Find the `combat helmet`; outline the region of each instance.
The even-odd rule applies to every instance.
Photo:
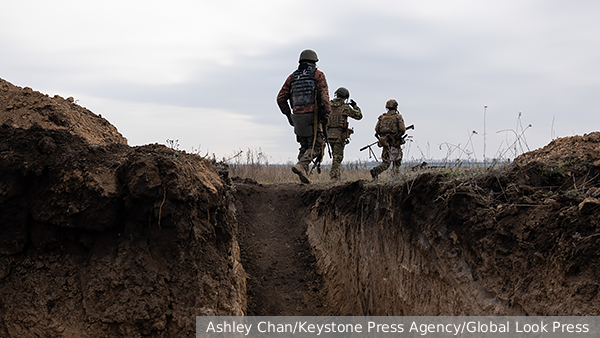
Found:
[[[312,50],[308,49],[307,49],[303,51],[302,51],[299,58],[299,62],[306,61],[310,62],[314,62],[314,63],[318,62],[318,58],[316,52]]]
[[[348,90],[344,87],[341,87],[337,89],[334,94],[337,96],[335,97],[346,99],[350,97],[350,94]]]
[[[398,104],[396,100],[395,99],[391,99],[387,101],[385,106],[387,109],[396,110],[397,110]]]

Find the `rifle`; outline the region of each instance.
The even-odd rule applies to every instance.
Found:
[[[378,141],[376,141],[372,143],[361,148],[360,147],[360,151],[362,151],[368,148],[369,150],[369,157],[370,159],[372,155],[374,157],[377,162],[378,160],[374,152],[371,147],[372,146],[378,143]]]
[[[406,134],[405,134],[401,136],[402,141],[401,144],[404,144],[406,142],[406,138],[410,137]],[[407,127],[406,126],[406,130],[413,129],[414,131],[414,124],[412,124]]]
[[[323,131],[324,138],[324,142],[328,149],[328,153],[330,157],[332,159],[332,155],[330,145],[328,139],[328,134],[327,125],[329,117],[329,116],[325,114],[325,109],[324,111],[323,103],[319,101],[318,107],[319,123],[321,124]]]
[[[361,148],[360,147],[360,151],[362,151],[368,148],[369,150],[369,157],[370,159],[372,155],[374,157],[376,161],[378,161],[376,156],[375,155],[375,154],[371,147],[379,142],[380,141],[376,141]],[[409,136],[406,134],[403,135],[399,137],[403,138],[402,139],[402,144],[406,143],[405,142],[405,139]],[[406,127],[406,130],[413,129],[414,131],[414,124],[409,125],[411,126]],[[374,136],[378,137],[377,134]],[[398,135],[397,133],[395,136]]]
[[[315,118],[315,122],[321,125],[323,132],[323,146],[314,162],[312,167],[308,174],[310,176],[315,168],[317,168],[317,173],[320,174],[321,170],[320,165],[322,161],[325,147],[327,147],[330,158],[332,158],[331,148],[328,140],[327,121],[328,117],[326,115],[321,101],[319,96],[317,95],[316,101],[317,103],[317,113],[315,113]],[[317,127],[315,123],[315,133],[314,137],[317,138]]]
[[[406,134],[400,135],[399,132],[398,133],[392,134],[388,134],[387,136],[387,140],[391,140],[389,139],[396,140],[401,140],[400,144],[404,144],[407,137],[410,137]],[[414,129],[414,124],[407,127],[406,126],[406,130],[413,129]],[[374,136],[379,137],[377,134]]]

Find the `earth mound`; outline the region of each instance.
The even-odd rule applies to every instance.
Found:
[[[578,160],[589,163],[593,163],[594,166],[600,167],[600,132],[593,132],[588,134],[562,138],[554,140],[549,144],[542,148],[531,151],[520,156],[515,161],[521,166],[527,163],[536,161],[539,162],[566,162],[574,160]]]
[[[72,97],[65,99],[57,95],[50,97],[46,94],[35,91],[28,87],[20,88],[0,78],[0,125],[5,125],[15,128],[28,129],[34,126],[38,126],[44,129],[57,130],[66,130],[73,134],[78,135],[91,144],[107,144],[116,143],[127,144],[127,140],[105,119],[78,105]]]
[[[215,170],[215,164],[199,156],[176,151],[157,144],[131,148],[124,138],[105,120],[67,100],[52,98],[2,82],[0,93],[1,118],[0,135],[0,296],[0,337],[51,337],[150,336],[177,337],[194,335],[196,315],[242,315],[246,308],[245,273],[240,263],[239,247],[236,239],[235,204],[229,187],[225,185],[226,172]]]

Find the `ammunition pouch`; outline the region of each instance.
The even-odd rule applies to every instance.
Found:
[[[342,140],[342,136],[343,134],[341,129],[339,128],[328,128],[328,140],[331,142],[335,142],[340,141]]]
[[[314,128],[314,113],[309,113],[305,114],[292,114],[291,117],[293,122],[295,134],[300,137],[309,137],[313,136]]]
[[[406,142],[404,136],[397,133],[393,134],[389,134],[378,136],[378,141],[377,145],[380,147],[385,147],[387,146],[392,147],[396,147],[398,148]]]
[[[328,122],[328,127],[335,128],[345,128],[345,127],[347,123],[347,117],[336,111],[335,107],[332,107],[332,112],[330,115],[329,124]]]

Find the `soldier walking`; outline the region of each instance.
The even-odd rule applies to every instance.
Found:
[[[297,165],[292,166],[292,171],[297,174],[303,183],[310,183],[308,176],[309,165],[316,158],[322,158],[325,139],[323,125],[326,126],[331,110],[327,82],[324,73],[317,69],[318,55],[312,50],[308,49],[301,52],[299,59],[299,66],[293,73],[288,76],[278,94],[277,103],[282,113],[287,116],[289,124],[293,126],[297,141],[300,145]]]
[[[386,112],[378,117],[378,121],[375,127],[376,135],[378,141],[377,145],[383,148],[382,153],[382,163],[370,170],[371,175],[373,179],[377,178],[379,174],[388,169],[393,162],[393,171],[398,174],[402,159],[402,151],[401,146],[404,142],[403,136],[406,131],[405,124],[402,115],[397,111],[398,104],[396,100],[391,99],[386,102]]]
[[[345,145],[349,143],[349,138],[353,131],[349,128],[348,117],[358,120],[362,119],[362,113],[360,107],[358,107],[355,101],[351,100],[347,103],[350,96],[348,89],[341,87],[335,91],[335,98],[330,102],[331,112],[327,126],[328,134],[328,140],[331,147],[333,156],[330,177],[333,180],[339,180],[341,176],[341,163],[343,159]]]

